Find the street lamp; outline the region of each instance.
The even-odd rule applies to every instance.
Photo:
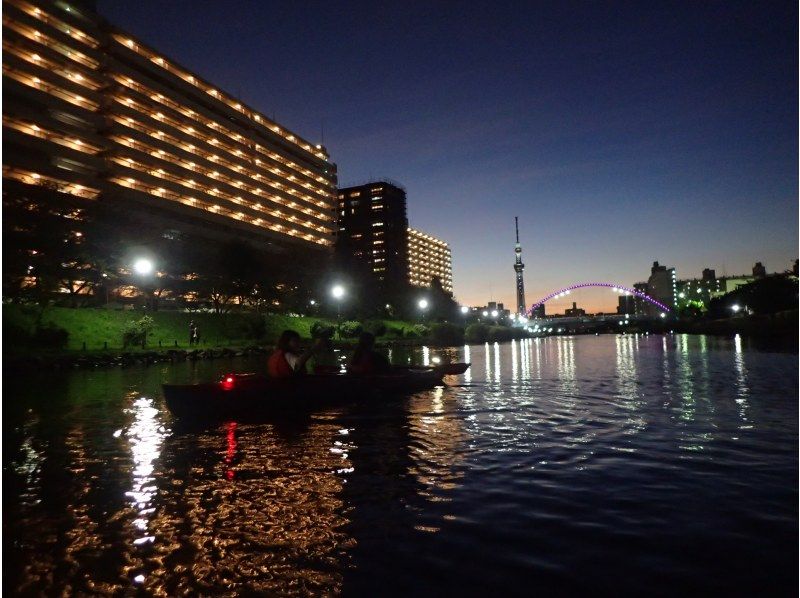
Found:
[[[461,306],[460,309],[461,313],[465,315],[469,312],[469,307],[467,306]]]
[[[139,275],[144,278],[150,276],[154,269],[153,262],[149,259],[143,257],[139,257],[133,263],[133,270]],[[147,309],[150,302],[150,297],[148,297],[149,292],[147,288],[144,288],[144,284],[142,284],[142,289],[145,294],[145,309]]]
[[[739,312],[741,308],[738,304],[735,304],[731,306],[731,308],[735,314]]]
[[[498,311],[496,310],[492,310],[491,314],[493,318],[497,318],[498,314]]]
[[[424,321],[425,316],[425,312],[429,305],[429,303],[427,299],[423,298],[419,300],[417,304],[422,313],[422,320]]]
[[[153,264],[151,260],[144,258],[140,258],[134,261],[133,267],[136,272],[141,275],[149,275],[153,270]]]
[[[340,284],[335,284],[331,289],[331,293],[332,297],[336,300],[337,308],[337,334],[340,341],[341,339],[340,321],[341,317],[341,301],[344,297],[346,293],[345,288]]]

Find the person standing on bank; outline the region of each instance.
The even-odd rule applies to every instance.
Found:
[[[190,347],[195,344],[195,342],[197,335],[197,327],[195,322],[192,319],[189,324],[189,345]]]

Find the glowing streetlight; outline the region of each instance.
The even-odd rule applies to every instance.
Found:
[[[735,314],[739,312],[741,308],[738,304],[735,304],[731,306],[731,308]]]
[[[484,317],[488,316],[488,311],[484,310],[482,313],[482,314]]]
[[[491,314],[493,318],[497,318],[498,314],[498,311],[496,310],[492,310]]]
[[[469,307],[467,306],[462,306],[461,305],[460,310],[462,314],[467,314],[469,311]]]
[[[332,297],[336,300],[337,306],[337,330],[338,338],[341,339],[341,301],[344,297],[346,293],[345,288],[340,284],[335,284],[331,289],[331,293]]]
[[[310,305],[314,306],[316,303],[317,302],[313,299],[311,300],[310,301]]]
[[[422,310],[423,310],[427,309],[428,305],[428,301],[427,300],[423,298],[418,301],[418,307]]]
[[[152,273],[154,267],[152,261],[148,259],[144,258],[140,258],[134,261],[133,267],[136,273],[144,276]]]
[[[666,318],[666,313],[661,311],[660,316],[662,319]]]

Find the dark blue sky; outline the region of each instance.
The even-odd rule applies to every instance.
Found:
[[[730,274],[748,272],[755,261],[763,261],[770,271],[787,269],[798,253],[797,2],[395,2],[127,1],[99,0],[100,11],[113,22],[312,141],[318,142],[323,121],[325,142],[344,184],[381,176],[395,179],[407,187],[411,225],[449,241],[453,252],[455,292],[458,299],[474,305],[492,299],[514,303],[513,218],[520,215],[529,304],[560,286],[589,279],[631,284],[647,277],[653,259],[677,268],[679,277],[696,277],[705,265]],[[569,296],[590,308],[613,309],[613,294],[589,291]]]

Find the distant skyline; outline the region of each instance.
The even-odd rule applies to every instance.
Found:
[[[756,260],[773,272],[789,269],[798,252],[797,105],[797,4],[791,2],[521,3],[294,3],[155,0],[140,3],[100,0],[97,7],[109,20],[313,142],[324,140],[343,184],[386,176],[407,187],[410,225],[448,241],[452,249],[456,299],[475,306],[493,299],[514,307],[514,216],[519,216],[528,305],[556,289],[580,281],[608,281],[628,285],[647,278],[653,260],[676,267],[679,278],[699,277],[704,266],[729,274],[749,273]],[[616,295],[588,290],[550,308],[560,312],[573,301],[590,311],[615,309]]]

